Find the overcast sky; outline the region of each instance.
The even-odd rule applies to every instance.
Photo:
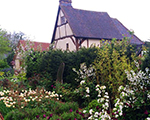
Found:
[[[6,30],[11,32],[16,31],[20,31],[26,34],[32,40],[42,42],[51,42],[51,39],[54,28],[57,13],[59,4],[59,0],[0,0],[0,27],[6,29]],[[111,17],[116,18],[121,22],[130,30],[130,29],[134,30],[136,36],[137,36],[142,40],[146,40],[150,39],[150,0],[72,0],[72,6],[75,8],[87,10],[103,12],[107,12],[110,16]]]

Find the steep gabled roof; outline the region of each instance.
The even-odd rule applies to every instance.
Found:
[[[113,23],[113,22],[109,16],[106,12],[96,12],[83,10],[75,9],[70,6],[60,6],[68,21],[68,22],[70,25],[75,36],[75,37],[84,38],[102,39],[111,39],[113,38],[122,39],[122,35],[120,34],[118,30]]]
[[[123,38],[123,34],[127,36],[125,37],[131,37],[131,36],[128,32],[129,30],[120,22],[116,19],[111,18],[107,13],[108,12],[99,12],[82,10],[78,9],[74,9],[71,5],[60,5],[58,11],[56,22],[52,39],[52,43],[54,40],[55,34],[58,20],[58,16],[61,9],[62,10],[71,28],[73,33],[76,38],[99,39],[105,39],[110,40],[113,38],[120,40]],[[139,44],[139,45],[143,43],[139,38],[134,35],[133,38],[133,40],[131,40],[131,43],[135,44]]]
[[[129,32],[129,31],[119,20],[112,18],[112,20],[117,28],[118,28],[119,32],[126,37],[129,37],[133,39],[129,42],[132,44],[135,44],[140,45],[144,43],[135,35],[131,35]]]

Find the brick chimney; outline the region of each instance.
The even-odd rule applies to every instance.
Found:
[[[72,0],[59,0],[60,5],[69,6],[71,6]]]

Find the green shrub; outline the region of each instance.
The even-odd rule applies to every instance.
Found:
[[[88,108],[88,109],[92,109],[101,108],[103,106],[99,103],[98,102],[97,100],[93,100],[89,103]]]
[[[60,103],[56,106],[54,106],[53,110],[54,110],[56,114],[60,114],[64,112],[69,112],[69,110],[73,110],[74,111],[78,109],[78,104],[74,102],[68,102],[64,103]]]
[[[51,75],[49,73],[45,72],[41,73],[38,73],[40,74],[34,73],[34,75],[26,80],[26,84],[30,86],[32,89],[36,89],[38,87],[43,87],[47,90],[49,91],[53,90],[53,89],[52,85],[53,87],[55,83],[54,82],[52,79]]]
[[[96,72],[97,83],[101,85],[105,85],[110,96],[110,103],[112,108],[113,106],[113,104],[114,98],[118,96],[118,90],[119,86],[128,84],[126,75],[125,70],[129,70],[130,71],[131,69],[136,71],[138,69],[135,64],[135,62],[138,58],[134,52],[131,52],[131,55],[127,56],[129,55],[127,54],[129,50],[127,50],[128,46],[131,46],[128,42],[128,40],[126,39],[119,42],[118,41],[114,39],[110,43],[107,41],[103,43],[102,42],[104,41],[101,41],[102,48],[101,46],[98,51],[98,57],[95,59],[94,64],[94,65]],[[132,47],[128,47],[130,48]]]
[[[8,113],[5,117],[5,120],[17,120],[19,119],[24,120],[31,119],[29,120],[33,119],[31,120],[38,119],[47,119],[49,116],[50,120],[55,120],[59,118],[59,119],[66,120],[66,118],[67,118],[71,119],[70,118],[74,120],[74,118],[82,118],[82,116],[78,113],[76,113],[76,111],[78,108],[78,104],[73,102],[71,103],[62,103],[50,101],[52,102],[48,103],[50,102],[46,103],[42,103],[45,104],[42,108],[42,104],[38,107],[32,108],[16,109],[12,111],[8,111]]]
[[[41,117],[43,117],[43,114],[47,114],[45,113],[50,114],[43,109],[41,109],[37,107],[38,108],[34,108],[30,109],[32,108],[17,109],[14,110],[8,113],[4,118],[6,120],[19,120],[19,119],[23,120],[28,118],[28,119],[32,120],[36,119],[36,116],[39,115]]]
[[[4,116],[9,112],[12,110],[14,109],[11,107],[6,107],[6,106],[2,100],[0,102],[0,113]]]
[[[85,62],[87,65],[88,66],[93,62],[97,55],[97,48],[93,47],[89,48],[81,48],[79,51],[75,52],[70,52],[58,50],[50,50],[49,52],[45,52],[41,53],[34,52],[28,57],[26,62],[27,68],[27,76],[28,78],[33,76],[36,72],[38,74],[46,71],[46,72],[51,75],[53,81],[51,82],[53,83],[56,81],[57,77],[57,72],[60,65],[63,62],[65,65],[63,77],[63,82],[66,83],[70,83],[75,87],[78,85],[76,81],[73,79],[77,78],[77,74],[71,70],[73,69],[71,68],[75,68],[78,70],[80,66],[81,63]]]
[[[6,60],[2,59],[2,61],[0,58],[0,70],[5,68],[9,68],[9,66]]]
[[[79,114],[75,113],[77,112],[73,112],[69,113],[65,112],[61,115],[62,120],[75,120],[75,118],[78,120],[83,120],[83,117]]]

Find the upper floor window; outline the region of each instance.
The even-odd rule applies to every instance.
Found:
[[[65,24],[66,22],[65,16],[62,16],[61,19],[61,24]]]

